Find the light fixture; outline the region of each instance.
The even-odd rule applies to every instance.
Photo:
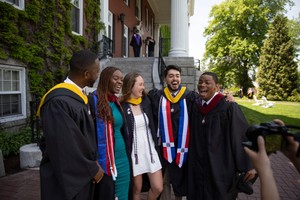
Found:
[[[125,19],[125,14],[123,13],[122,12],[119,16],[119,19],[123,24]]]

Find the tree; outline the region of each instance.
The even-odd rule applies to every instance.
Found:
[[[169,50],[170,52],[170,27],[166,25],[163,25],[160,29],[160,34],[161,40],[160,40],[162,48],[163,49],[160,49],[162,56],[168,56]]]
[[[299,54],[296,56],[299,56],[300,52],[300,12],[298,16],[298,17],[288,21],[289,33],[289,34],[293,41],[293,43],[296,49],[297,54]]]
[[[298,75],[297,68],[297,64],[295,60],[296,55],[295,52],[295,48],[293,44],[293,41],[289,35],[288,24],[287,26],[288,19],[282,15],[275,16],[274,23],[272,23],[268,32],[268,36],[264,43],[262,50],[262,54],[260,58],[260,63],[259,70],[257,76],[257,81],[259,85],[259,96],[265,96],[271,100],[287,100],[297,89]]]
[[[293,4],[291,0],[227,0],[219,5],[213,7],[210,13],[211,20],[205,30],[204,35],[209,38],[206,43],[206,50],[203,58],[214,68],[218,68],[218,72],[222,72],[223,75],[233,73],[226,73],[229,71],[234,73],[235,77],[235,85],[243,87],[245,93],[248,87],[252,87],[252,80],[248,74],[255,76],[255,69],[258,63],[261,48],[271,19],[279,12],[284,11],[284,7],[288,2],[291,6]]]

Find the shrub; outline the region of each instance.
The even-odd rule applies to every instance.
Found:
[[[19,131],[18,133],[13,133],[15,134],[2,132],[0,134],[0,149],[2,150],[3,156],[7,156],[11,154],[17,155],[19,152],[20,147],[31,142],[31,129],[29,128],[24,128],[24,129]]]
[[[300,102],[300,93],[298,93],[295,89],[292,93],[292,96],[291,96],[286,99],[289,101],[296,102]]]
[[[232,88],[228,88],[226,91],[233,94],[234,97],[238,97],[239,89],[241,88],[237,87],[230,87]]]

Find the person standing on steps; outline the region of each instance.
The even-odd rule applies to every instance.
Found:
[[[155,41],[153,37],[151,36],[146,38],[148,49],[148,57],[154,57],[154,53]]]
[[[132,46],[134,53],[134,57],[140,57],[140,52],[142,44],[141,34],[140,36],[139,31],[137,28],[134,28],[134,34],[132,36],[130,44]]]

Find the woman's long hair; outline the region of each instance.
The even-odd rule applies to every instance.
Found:
[[[140,76],[143,77],[137,72],[130,72],[126,74],[123,80],[122,93],[122,97],[121,95],[120,100],[121,102],[125,102],[130,98],[132,87],[133,89],[135,82],[136,84],[136,78]],[[146,94],[145,89],[142,96],[145,96]]]
[[[103,119],[106,121],[113,121],[113,118],[109,104],[108,95],[113,95],[115,94],[111,94],[109,90],[111,82],[111,78],[112,78],[114,72],[118,70],[120,71],[120,69],[116,67],[110,66],[108,67],[107,67],[103,70],[102,71],[100,75],[99,82],[97,88],[97,98],[98,96],[97,108],[99,112],[99,113],[98,117]]]

